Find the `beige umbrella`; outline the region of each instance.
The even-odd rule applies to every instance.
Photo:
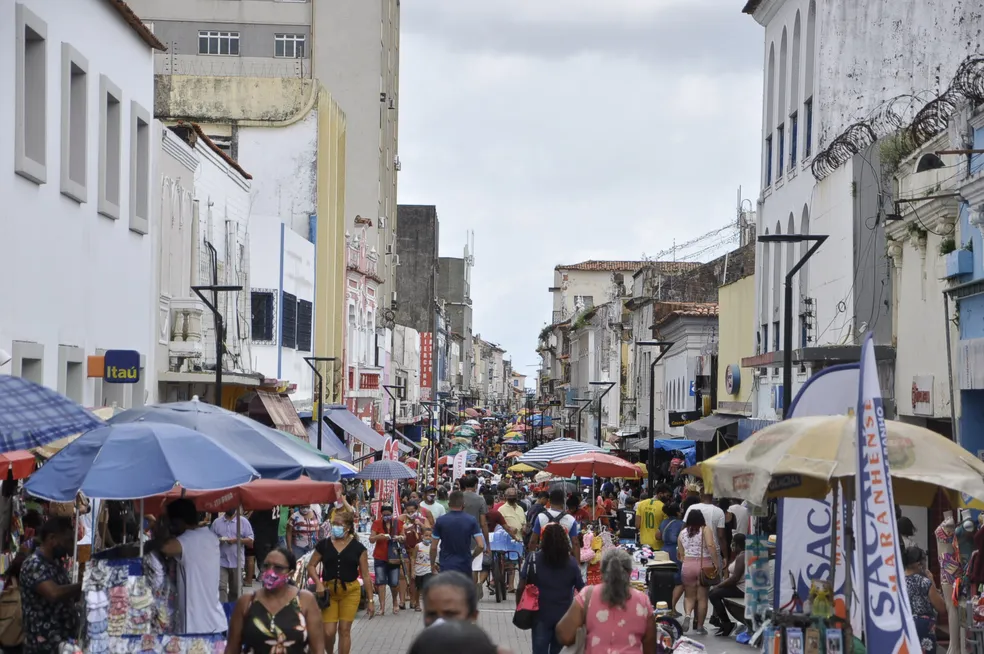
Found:
[[[853,496],[853,480],[857,468],[856,417],[837,416],[797,418],[781,421],[757,432],[745,441],[685,471],[702,477],[706,486],[718,497],[738,497],[761,506],[768,497],[787,497],[824,498],[837,480],[841,480],[846,496]],[[939,488],[948,491],[953,505],[963,505],[975,498],[984,500],[984,462],[952,441],[925,428],[894,421],[886,421],[888,459],[892,478],[894,498],[898,504],[930,506]]]

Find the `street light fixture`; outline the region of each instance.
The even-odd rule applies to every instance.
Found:
[[[590,404],[594,400],[591,398],[572,398],[573,402],[585,403],[578,410],[576,415],[577,423],[577,439],[580,443],[581,439],[581,414]]]
[[[647,479],[649,496],[654,498],[655,476],[655,454],[654,450],[655,432],[655,367],[671,348],[675,342],[671,341],[645,340],[634,343],[639,347],[660,347],[660,352],[650,364],[650,396],[648,438],[647,471]]]
[[[322,448],[323,420],[323,376],[317,368],[315,362],[330,362],[338,360],[334,357],[312,357],[304,357],[304,360],[312,370],[317,378],[318,384],[318,412],[317,419],[318,423],[317,436],[317,447],[320,452]]]
[[[216,335],[215,403],[216,406],[222,407],[222,362],[224,350],[224,324],[221,314],[217,308],[218,300],[218,293],[225,292],[234,292],[241,291],[243,287],[238,285],[198,285],[190,288],[212,312]],[[203,295],[203,290],[213,293],[211,302]]]
[[[795,275],[827,239],[828,235],[794,234],[759,235],[757,241],[761,243],[797,243],[812,242],[811,246],[799,260],[785,275],[784,302],[783,355],[783,417],[785,418],[792,400],[792,298],[793,292],[792,281]]]
[[[384,384],[382,386],[392,402],[391,418],[390,423],[390,433],[391,437],[394,437],[396,432],[395,422],[396,418],[396,405],[397,397],[391,392],[395,389],[398,395],[402,396],[404,392],[404,388],[400,385]]]
[[[599,448],[601,447],[602,433],[601,423],[602,413],[602,400],[607,394],[616,384],[616,382],[604,381],[590,381],[588,385],[597,386],[604,386],[605,388],[597,398],[598,402],[598,416],[596,434],[597,443],[596,444]]]

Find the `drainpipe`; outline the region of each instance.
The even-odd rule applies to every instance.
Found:
[[[278,380],[282,378],[282,367],[283,349],[282,336],[283,296],[285,255],[284,251],[285,245],[285,224],[280,222],[280,239],[279,262],[279,281],[277,306],[281,309],[277,312],[277,316],[281,319],[279,327],[274,330],[277,338],[277,376]]]
[[[951,337],[950,332],[951,326],[949,310],[949,299],[948,292],[944,290],[943,295],[944,306],[945,328],[947,360],[948,383],[950,406],[950,411],[953,439],[955,443],[959,444],[959,427],[956,415],[953,382],[953,371],[952,358]]]

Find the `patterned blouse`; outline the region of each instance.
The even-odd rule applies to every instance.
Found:
[[[308,650],[308,636],[305,618],[300,604],[298,591],[294,598],[275,615],[271,614],[261,602],[251,600],[242,629],[242,649],[249,654],[306,654]]]

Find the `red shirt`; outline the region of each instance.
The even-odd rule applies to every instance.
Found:
[[[501,525],[504,529],[507,526],[504,518],[498,510],[494,509],[486,514],[487,527],[490,533],[494,530],[497,525]]]
[[[492,510],[497,511],[506,503],[504,502],[498,502],[496,503],[495,503],[492,509]]]
[[[391,535],[403,535],[403,526],[397,518],[393,519],[390,524],[389,531],[384,526],[383,520],[380,518],[373,523],[371,530],[373,534],[384,534],[388,533]],[[375,542],[373,553],[374,560],[388,561],[389,557],[389,540],[382,539]],[[396,527],[393,527],[395,522]]]

